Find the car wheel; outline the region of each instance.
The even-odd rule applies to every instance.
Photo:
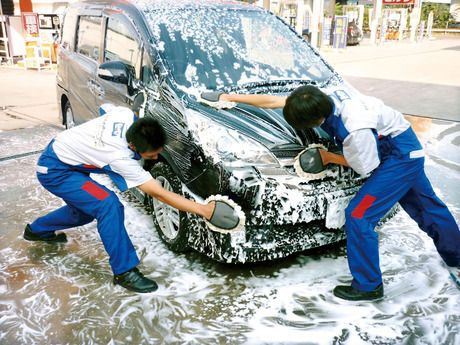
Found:
[[[69,101],[67,101],[64,107],[64,112],[65,120],[64,118],[65,123],[65,127],[68,129],[76,126],[75,125],[74,117],[71,105]]]
[[[185,252],[189,250],[188,241],[187,218],[186,213],[173,208],[166,204],[161,202],[154,198],[149,197],[149,203],[152,207],[152,216],[154,224],[162,241],[166,244],[168,248],[175,252]],[[164,189],[178,194],[182,194],[182,188],[180,180],[168,164],[162,162],[158,162],[153,167],[150,172],[153,177],[157,180]]]

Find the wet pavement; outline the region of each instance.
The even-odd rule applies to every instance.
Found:
[[[216,263],[197,253],[175,255],[165,247],[156,233],[150,216],[145,209],[126,194],[120,194],[126,213],[126,226],[141,258],[144,273],[158,282],[160,287],[156,293],[142,295],[129,292],[111,283],[112,274],[94,222],[67,232],[69,240],[67,244],[52,245],[23,241],[22,234],[25,224],[61,205],[61,201],[43,189],[35,178],[34,168],[39,152],[60,129],[57,118],[54,72],[26,71],[1,67],[0,72],[0,130],[0,153],[0,345],[108,344],[236,344],[397,344],[460,345],[460,292],[451,281],[431,241],[402,210],[378,229],[386,298],[376,302],[347,302],[334,298],[331,291],[335,285],[350,282],[344,244],[294,255],[284,259],[256,265],[228,265]],[[412,54],[414,46],[387,46],[376,49],[367,46],[348,48],[345,53],[324,52],[330,62],[362,92],[379,97],[408,114],[437,116],[444,114],[454,122],[417,117],[409,117],[426,150],[426,169],[437,193],[460,222],[460,163],[459,82],[457,65],[460,40],[448,42],[426,42],[415,47],[420,50]],[[422,66],[441,59],[443,65]],[[443,55],[429,54],[433,49]]]
[[[376,302],[346,302],[335,298],[330,292],[336,284],[350,282],[344,244],[299,254],[264,264],[235,266],[216,263],[197,253],[174,255],[162,243],[154,230],[152,221],[147,211],[126,194],[120,194],[126,213],[126,226],[141,258],[143,271],[159,283],[159,291],[149,294],[132,293],[111,284],[112,276],[106,255],[94,223],[68,231],[69,243],[56,245],[26,242],[22,238],[24,225],[39,216],[60,206],[61,202],[41,187],[35,178],[34,167],[38,154],[34,152],[42,148],[60,130],[53,126],[41,126],[0,133],[0,334],[0,344],[349,344],[458,344],[460,340],[460,292],[453,284],[431,241],[403,211],[378,229],[386,298]],[[412,122],[427,151],[426,169],[439,196],[448,204],[456,219],[460,219],[460,151],[460,123],[412,117]]]
[[[396,41],[389,41],[379,45],[372,45],[368,39],[364,39],[358,46],[349,46],[345,49],[340,50],[329,48],[322,49],[321,54],[342,76],[362,93],[382,99],[384,103],[406,114],[438,118],[447,120],[460,121],[460,69],[458,63],[460,56],[460,37],[446,37],[441,35],[431,40],[426,39],[415,43],[408,40]]]

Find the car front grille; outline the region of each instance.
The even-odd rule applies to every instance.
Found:
[[[289,158],[294,158],[304,149],[301,147],[294,149],[273,149],[272,152],[278,159]]]

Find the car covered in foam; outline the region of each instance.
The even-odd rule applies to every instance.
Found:
[[[163,187],[199,202],[215,194],[228,196],[241,206],[246,216],[245,228],[238,233],[222,234],[209,230],[202,218],[173,209],[143,194],[137,189],[131,191],[148,207],[161,238],[170,249],[179,252],[194,249],[218,261],[233,263],[264,261],[284,257],[293,253],[334,243],[344,239],[344,209],[363,181],[361,177],[345,167],[330,166],[322,180],[309,181],[296,175],[293,166],[296,155],[310,144],[321,144],[332,150],[336,150],[327,134],[319,128],[301,131],[293,129],[283,118],[282,109],[261,109],[241,103],[230,109],[216,109],[199,102],[201,92],[218,90],[226,92],[286,95],[301,85],[315,85],[325,90],[339,86],[351,89],[314,48],[281,19],[264,9],[237,2],[221,1],[169,1],[103,2],[90,1],[71,4],[64,20],[58,70],[58,97],[63,123],[69,127],[96,116],[100,105],[107,102],[129,106],[139,91],[148,96],[143,115],[156,117],[165,128],[169,140],[158,161],[145,162],[145,166]]]

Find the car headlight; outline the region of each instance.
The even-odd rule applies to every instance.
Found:
[[[279,163],[275,156],[264,146],[256,141],[246,136],[238,131],[217,123],[195,111],[188,109],[186,112],[186,117],[190,131],[200,144],[206,154],[212,157],[217,161],[222,161],[225,165],[233,167],[243,167],[249,165],[261,167],[279,167]]]

